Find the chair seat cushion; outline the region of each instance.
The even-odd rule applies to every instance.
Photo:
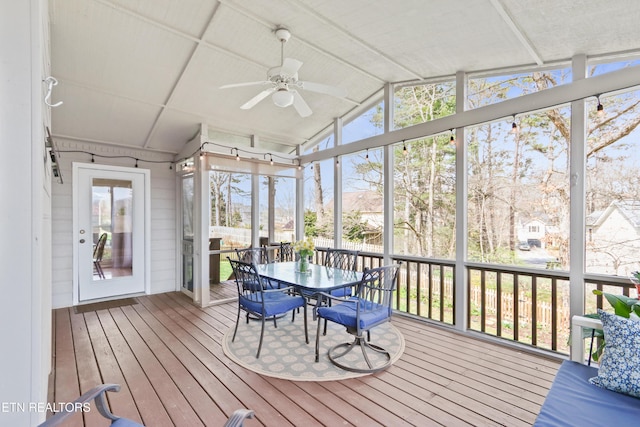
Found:
[[[362,330],[366,330],[388,319],[389,317],[389,312],[388,308],[382,305],[365,301],[360,301],[359,303],[366,306],[367,311],[361,311],[360,316],[360,324],[356,325],[356,313],[357,305],[359,300],[354,297],[344,302],[336,304],[330,307],[320,307],[318,310],[318,315],[323,318],[345,326],[349,328],[355,328],[357,326]]]
[[[282,292],[274,292],[272,293],[264,293],[264,313],[263,311],[261,294],[257,293],[255,295],[255,299],[249,299],[244,296],[240,297],[240,305],[253,312],[262,314],[264,317],[268,317],[284,313],[294,309],[305,305],[305,300],[302,296],[296,295],[289,295]]]

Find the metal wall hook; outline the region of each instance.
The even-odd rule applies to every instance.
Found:
[[[63,102],[61,101],[55,104],[50,104],[50,100],[52,93],[53,86],[56,86],[58,83],[57,79],[51,76],[50,76],[43,80],[43,82],[47,83],[48,86],[47,93],[44,99],[44,102],[47,106],[52,107],[57,107],[63,104]]]

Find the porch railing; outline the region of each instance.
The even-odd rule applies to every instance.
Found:
[[[499,337],[550,350],[568,353],[568,344],[570,319],[569,278],[568,272],[522,268],[517,267],[479,264],[467,264],[468,278],[468,328]]]

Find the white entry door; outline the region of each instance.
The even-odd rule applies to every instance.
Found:
[[[74,255],[74,304],[87,301],[149,292],[149,170],[73,163]]]

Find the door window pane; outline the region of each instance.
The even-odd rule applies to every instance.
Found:
[[[132,182],[128,180],[117,180],[94,178],[92,184],[92,234],[94,247],[93,254],[93,280],[99,280],[132,275],[133,239],[133,195]]]

